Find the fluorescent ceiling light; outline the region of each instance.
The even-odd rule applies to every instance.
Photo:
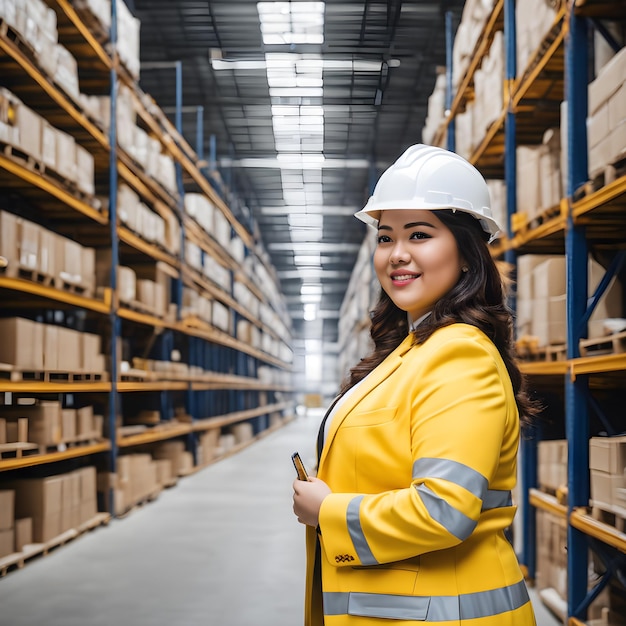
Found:
[[[279,155],[275,158],[251,158],[237,159],[221,158],[219,167],[275,168],[291,170],[316,169],[367,169],[373,164],[365,159],[328,159],[322,158],[317,161],[305,161],[295,158],[299,155],[293,154]],[[381,164],[382,168],[389,164]]]
[[[294,264],[298,266],[302,266],[317,267],[321,266],[321,254],[314,255],[313,253],[309,255],[294,255]]]
[[[321,294],[304,295],[304,294],[300,296],[300,301],[303,303],[308,303],[310,304],[317,303],[321,302]]]
[[[319,282],[314,284],[302,284],[300,292],[302,295],[307,295],[322,294],[322,286]]]
[[[317,308],[316,304],[304,304],[304,317],[305,321],[315,321],[317,314]]]
[[[257,6],[260,22],[260,27],[264,44],[273,45],[300,44],[322,44],[324,40],[323,36],[325,3],[321,2],[258,2]]]
[[[323,97],[323,88],[317,87],[297,87],[291,88],[269,87],[269,93],[270,97],[278,97],[276,98],[285,97]]]

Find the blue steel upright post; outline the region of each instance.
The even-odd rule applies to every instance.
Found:
[[[588,52],[587,23],[585,18],[576,16],[572,10],[568,17],[569,29],[565,43],[565,83],[567,106],[567,196],[569,207],[565,239],[567,301],[566,305],[567,335],[567,358],[572,359],[579,357],[579,339],[587,334],[586,325],[582,323],[585,315],[588,290],[587,269],[588,253],[584,227],[575,225],[571,213],[572,202],[577,189],[588,180],[586,121],[587,115],[587,62]],[[565,381],[565,421],[568,450],[568,514],[576,507],[586,507],[589,503],[589,418],[587,405],[588,385],[588,376],[577,376],[575,380],[566,374]],[[588,586],[588,548],[585,534],[568,523],[567,530],[567,594],[568,616],[584,620],[586,616],[585,600]]]
[[[445,115],[450,117],[453,98],[453,49],[454,37],[452,20],[453,16],[452,11],[447,11],[445,15],[445,29],[446,51],[446,79],[445,102]],[[447,129],[446,146],[448,150],[454,152],[456,148],[455,135],[455,119],[451,118],[448,124]]]
[[[110,321],[111,343],[110,351],[111,361],[111,389],[109,401],[108,431],[111,444],[110,461],[110,471],[112,475],[116,472],[117,458],[117,445],[116,422],[119,400],[117,388],[118,366],[117,340],[121,333],[121,326],[117,311],[118,304],[117,283],[117,268],[119,261],[119,248],[117,234],[117,188],[118,182],[117,173],[117,42],[117,9],[116,2],[111,2],[111,17],[110,38],[112,49],[113,62],[110,74],[110,110],[109,143],[110,148],[109,159],[109,220],[111,243],[111,258],[110,285],[112,296],[111,300]],[[114,493],[111,488],[107,494],[109,511],[115,516]]]

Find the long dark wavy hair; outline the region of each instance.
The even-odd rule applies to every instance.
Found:
[[[465,323],[477,327],[491,339],[501,354],[511,380],[522,426],[527,427],[531,426],[541,409],[540,404],[529,396],[525,379],[518,366],[515,350],[512,313],[507,303],[507,291],[504,278],[490,252],[487,244],[488,238],[477,219],[467,213],[443,209],[436,211],[437,218],[452,232],[468,271],[463,273],[454,287],[436,303],[431,313],[413,332],[416,343],[424,343],[437,329],[456,323]],[[399,309],[382,289],[381,295],[371,314],[371,324],[370,335],[374,344],[373,351],[352,368],[341,389],[341,395],[361,380],[388,356],[406,337],[409,331],[406,311]]]

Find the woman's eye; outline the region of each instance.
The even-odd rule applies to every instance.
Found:
[[[377,238],[377,243],[379,244],[386,243],[390,241],[391,241],[390,237],[386,235],[379,235]]]
[[[431,236],[426,233],[419,231],[415,231],[417,232],[412,233],[410,237],[412,239],[426,239],[431,238],[429,237]]]

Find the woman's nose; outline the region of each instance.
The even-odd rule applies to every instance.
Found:
[[[395,264],[404,263],[409,260],[409,256],[407,251],[404,245],[400,241],[394,245],[390,255],[390,262],[395,265]]]

